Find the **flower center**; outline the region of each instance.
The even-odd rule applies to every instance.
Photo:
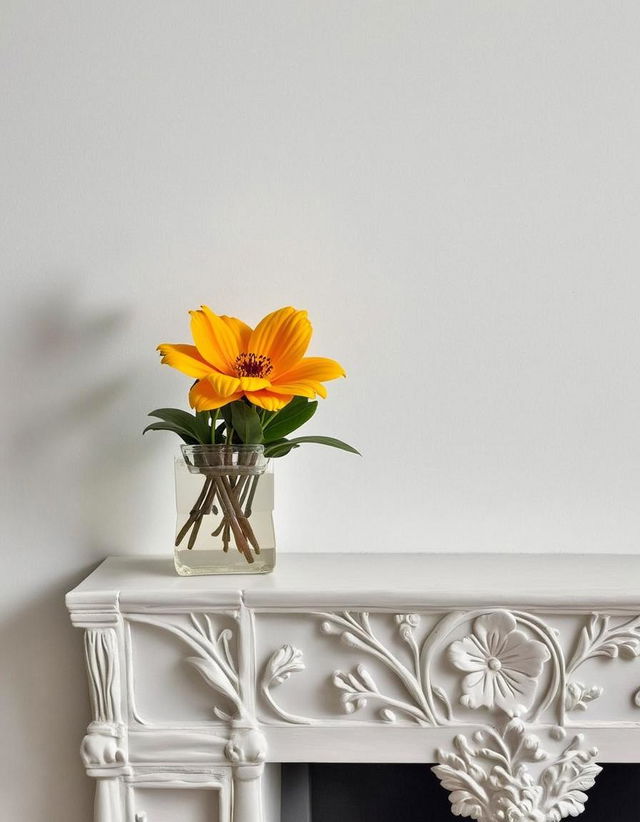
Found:
[[[499,659],[495,657],[490,657],[487,661],[488,668],[493,671],[498,671],[501,669],[502,665]]]
[[[265,378],[270,374],[273,369],[270,357],[263,355],[259,355],[252,353],[247,353],[243,352],[236,357],[235,364],[236,375],[239,377],[250,377]]]

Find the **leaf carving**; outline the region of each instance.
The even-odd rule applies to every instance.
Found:
[[[544,792],[543,800],[548,822],[557,822],[569,816],[576,816],[583,812],[588,798],[585,792],[593,786],[596,777],[603,769],[593,761],[598,752],[594,749],[588,751],[578,750],[578,746],[582,741],[582,735],[577,735],[563,752],[562,757],[542,773],[540,781]]]
[[[572,673],[581,665],[589,659],[597,657],[615,658],[619,656],[630,659],[640,655],[640,616],[636,616],[611,626],[611,617],[607,615],[592,614],[581,632],[573,655],[567,666],[567,672]]]
[[[453,814],[487,822],[556,822],[569,816],[576,816],[583,811],[587,796],[585,792],[590,788],[601,769],[595,762],[596,750],[581,750],[582,736],[577,736],[541,774],[536,781],[526,764],[540,761],[548,756],[537,737],[527,732],[523,723],[515,718],[502,731],[492,728],[477,732],[473,738],[477,746],[470,745],[464,736],[456,736],[454,740],[455,753],[436,752],[439,764],[431,768],[449,794]]]
[[[586,710],[588,703],[600,697],[603,692],[603,688],[598,686],[588,686],[581,682],[575,681],[567,683],[565,694],[565,707],[567,711],[582,710]]]
[[[238,696],[234,687],[220,667],[213,660],[202,657],[189,657],[185,660],[197,670],[208,685],[216,690],[235,704],[238,700]]]
[[[264,681],[270,684],[281,684],[289,678],[292,673],[303,671],[305,667],[302,657],[302,652],[288,644],[283,646],[272,654],[267,664],[264,676]]]
[[[195,652],[196,656],[187,657],[185,661],[197,670],[208,685],[230,701],[233,705],[238,717],[247,717],[247,712],[240,696],[238,677],[231,651],[230,644],[233,634],[228,628],[221,631],[217,637],[214,634],[210,618],[207,614],[202,614],[199,620],[193,612],[189,616],[190,625],[186,627],[168,622],[162,622],[152,617],[138,614],[128,616],[129,620],[148,624],[168,631],[177,636]],[[212,709],[217,717],[227,721],[233,718],[217,706]]]
[[[321,630],[324,634],[338,637],[346,646],[373,657],[382,663],[400,682],[409,696],[409,702],[381,694],[372,677],[361,664],[350,675],[336,670],[332,681],[342,692],[341,701],[346,712],[350,713],[365,706],[370,698],[387,705],[388,710],[378,715],[386,722],[395,721],[397,711],[421,725],[436,724],[423,687],[418,648],[413,633],[419,622],[418,614],[397,614],[395,618],[400,636],[409,646],[411,653],[411,666],[406,665],[383,644],[373,632],[367,612],[346,612],[339,613],[321,613]]]

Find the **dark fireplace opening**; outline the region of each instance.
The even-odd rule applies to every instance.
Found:
[[[290,764],[282,765],[282,822],[408,822],[453,822],[447,795],[427,764]],[[638,822],[640,802],[640,764],[604,764],[595,784],[589,791],[585,811],[577,818],[582,822]]]

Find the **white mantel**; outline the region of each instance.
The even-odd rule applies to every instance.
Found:
[[[213,801],[219,822],[276,822],[261,798],[270,780],[264,777],[264,764],[289,761],[438,762],[435,772],[451,795],[452,810],[466,816],[475,803],[480,820],[499,822],[507,810],[517,809],[528,818],[549,822],[578,814],[602,761],[640,762],[640,556],[457,554],[282,554],[274,574],[178,578],[168,557],[110,557],[66,598],[74,625],[85,629],[87,662],[94,715],[81,748],[87,772],[97,779],[96,822],[165,822],[161,811],[147,810],[159,789],[203,802],[180,810],[182,822],[198,822]],[[481,776],[497,766],[490,783]]]

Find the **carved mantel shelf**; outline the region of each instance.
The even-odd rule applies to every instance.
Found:
[[[146,806],[158,791],[210,792],[220,822],[273,822],[261,803],[265,762],[435,762],[434,771],[449,795],[453,814],[491,822],[553,822],[580,814],[602,762],[640,762],[640,559],[632,555],[334,554],[282,554],[272,576],[176,577],[170,560],[151,557],[111,557],[66,597],[73,624],[83,628],[93,716],[80,750],[89,775],[96,778],[96,822],[157,822]],[[192,822],[185,807],[181,822]]]

